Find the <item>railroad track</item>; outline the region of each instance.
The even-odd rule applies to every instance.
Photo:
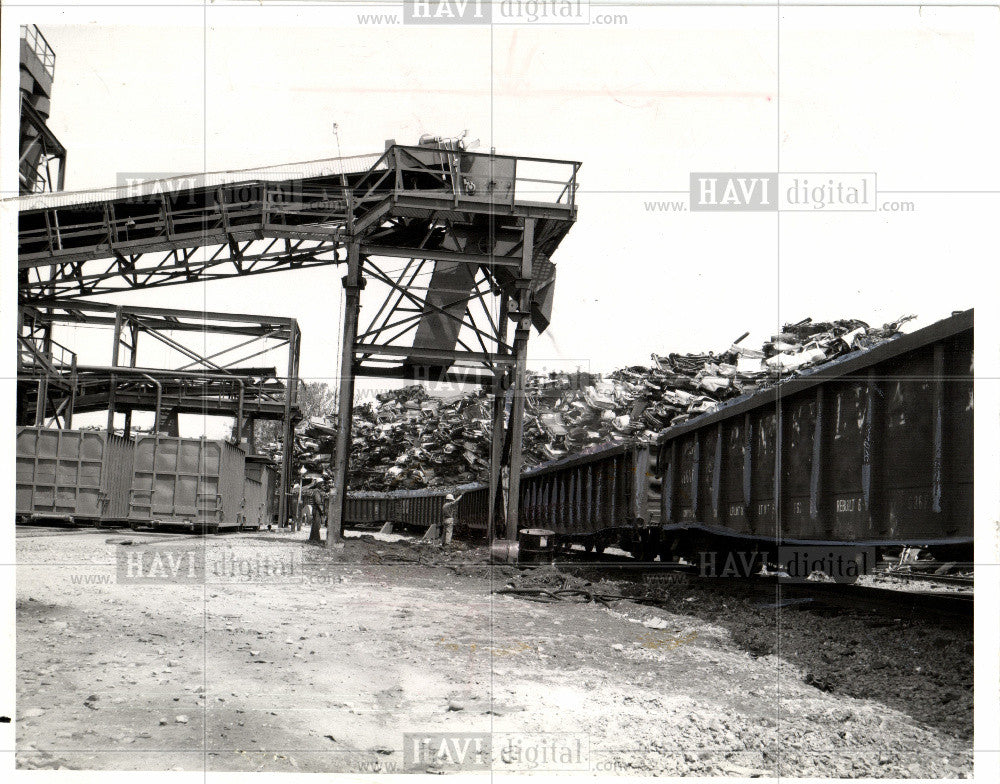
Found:
[[[592,576],[595,568],[610,579],[622,580],[647,587],[658,574],[664,578],[662,585],[687,586],[751,599],[758,607],[778,610],[798,608],[820,613],[841,612],[857,612],[904,618],[927,616],[944,617],[971,621],[974,610],[974,595],[972,591],[952,592],[907,589],[827,582],[785,582],[772,575],[746,578],[700,578],[694,567],[684,564],[652,562],[643,563],[629,557],[610,554],[599,555],[576,551],[559,553],[554,565],[571,571],[579,569]],[[644,601],[641,596],[635,601]]]
[[[926,614],[971,620],[974,612],[974,597],[972,593],[948,593],[936,591],[916,591],[831,583],[775,583],[779,597],[776,604],[780,606],[783,597],[788,600],[807,599],[813,607],[862,612],[872,612],[910,618]]]
[[[966,586],[972,589],[974,582],[974,577],[970,575],[959,575],[893,571],[888,576],[906,581],[920,581],[931,582],[946,585]]]

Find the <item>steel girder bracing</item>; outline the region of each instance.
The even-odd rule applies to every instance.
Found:
[[[336,461],[336,508],[343,505],[354,376],[359,375],[484,383],[496,388],[522,388],[528,329],[548,326],[554,287],[552,255],[576,219],[577,162],[469,153],[453,145],[409,146],[390,144],[383,155],[306,164],[304,175],[289,180],[267,170],[258,177],[233,181],[233,175],[204,175],[195,182],[164,181],[123,189],[20,200],[19,265],[21,301],[59,300],[323,265],[345,264],[345,323],[341,381],[343,460]],[[513,404],[509,448],[501,454],[514,478],[519,472],[521,405]],[[378,298],[371,319],[360,324],[362,290],[369,284],[369,298]],[[501,303],[508,303],[507,316],[516,329],[510,341],[499,316]],[[507,516],[516,522],[516,492]]]
[[[73,413],[107,411],[109,431],[113,429],[115,413],[124,413],[124,433],[132,431],[132,411],[154,412],[153,431],[170,433],[176,429],[178,414],[197,414],[234,418],[236,440],[252,439],[255,421],[280,421],[283,441],[282,488],[291,474],[290,462],[292,425],[300,416],[297,401],[300,333],[296,320],[290,318],[174,309],[121,306],[85,301],[39,300],[19,307],[19,423],[70,425]],[[103,329],[110,338],[109,364],[88,365],[61,360],[51,336],[54,330],[78,327]],[[173,367],[144,367],[140,361],[140,343],[167,347],[175,362]],[[254,365],[260,356],[287,353],[287,362],[284,369]],[[221,336],[219,344],[208,351],[204,348],[208,335]],[[279,512],[284,515],[287,498],[282,493]]]
[[[21,193],[26,193],[62,190],[65,178],[67,151],[47,125],[45,119],[30,103],[26,97],[22,95],[21,102],[21,147],[19,161],[19,181]]]

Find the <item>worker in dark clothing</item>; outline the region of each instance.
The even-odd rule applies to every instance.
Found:
[[[446,495],[442,508],[443,526],[441,539],[442,545],[447,546],[451,543],[454,530],[455,521],[458,511],[458,502],[465,493],[460,493],[456,496],[450,493]]]
[[[322,483],[317,482],[309,491],[310,504],[312,511],[311,527],[308,541],[321,542],[320,530],[324,521],[327,501],[327,494],[324,490]]]

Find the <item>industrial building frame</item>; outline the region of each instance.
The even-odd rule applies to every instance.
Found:
[[[78,319],[83,310],[70,304],[96,295],[334,264],[346,265],[334,473],[328,544],[339,539],[346,491],[355,377],[364,376],[483,384],[494,390],[490,486],[491,535],[504,519],[517,522],[527,343],[531,325],[543,330],[548,324],[554,285],[554,266],[549,259],[575,221],[578,162],[468,152],[455,143],[438,140],[428,145],[406,146],[388,142],[384,154],[302,164],[301,176],[287,180],[289,167],[255,172],[251,180],[237,172],[144,183],[138,187],[24,197],[19,206],[19,320],[22,342],[46,358],[53,312]],[[152,390],[142,386],[146,370],[131,368],[136,318],[161,333],[151,318],[176,318],[178,314],[116,311],[116,335],[112,366],[74,369],[78,381],[86,373],[107,374],[109,408],[137,408]],[[362,292],[370,281],[381,293],[368,295],[375,314],[367,326],[359,326]],[[281,521],[290,483],[291,444],[285,443]],[[109,306],[101,306],[88,317],[110,319]],[[297,387],[298,355],[287,388]],[[502,475],[507,475],[506,509],[501,499]],[[431,275],[428,286],[415,285],[417,275]],[[203,384],[209,382],[209,368],[198,371]],[[516,525],[507,525],[506,536],[516,537]],[[122,345],[130,359],[118,362]],[[558,176],[537,174],[555,168]],[[291,429],[290,412],[282,427]],[[182,380],[175,369],[172,384]],[[402,269],[389,268],[405,259]]]
[[[124,413],[124,435],[132,434],[132,411],[153,411],[153,431],[178,436],[179,414],[196,414],[234,418],[234,439],[256,451],[255,422],[280,421],[282,450],[281,487],[290,476],[294,425],[299,418],[298,391],[301,332],[294,318],[192,310],[114,305],[83,300],[40,300],[19,305],[20,333],[18,337],[18,424],[43,427],[47,422],[70,429],[74,414],[107,410],[107,431],[113,432],[115,414]],[[109,365],[82,365],[71,351],[69,361],[55,349],[62,346],[51,338],[58,325],[106,327],[111,340]],[[140,336],[165,345],[185,359],[185,364],[170,368],[138,366]],[[203,336],[211,334],[243,338],[234,344],[207,354],[183,339],[186,335]],[[248,367],[246,361],[288,347],[285,368]],[[287,515],[287,492],[278,499],[279,521]]]

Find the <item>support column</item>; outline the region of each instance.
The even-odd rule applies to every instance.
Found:
[[[330,547],[341,541],[346,497],[351,438],[351,433],[354,387],[354,346],[356,342],[360,307],[360,294],[363,284],[361,274],[360,243],[355,240],[350,243],[348,250],[348,273],[343,279],[345,295],[345,304],[336,436],[334,459],[333,491],[328,504],[328,523],[326,545]]]
[[[113,349],[111,363],[112,368],[118,366],[120,353],[120,347],[122,335],[123,319],[122,306],[117,306],[115,312],[115,318],[113,340]]]
[[[300,335],[297,323],[291,325],[289,344],[289,354],[284,411],[281,422],[282,442],[282,459],[280,469],[278,503],[278,527],[285,527],[288,521],[289,493],[290,495],[294,440],[294,435],[291,412],[297,399],[298,389],[298,367],[300,347]]]
[[[166,435],[170,437],[179,437],[179,411],[175,408],[168,412],[163,426]]]
[[[44,427],[45,414],[47,409],[48,387],[48,377],[43,375],[38,381],[35,417],[35,427]]]
[[[505,369],[499,365],[494,368],[492,389],[493,397],[491,443],[491,452],[487,530],[487,542],[492,542],[496,535],[497,523],[503,519],[502,511],[504,507],[502,500],[498,503],[501,486],[500,482],[503,459],[503,449],[505,433],[505,403],[507,378]],[[498,341],[498,353],[505,353],[502,344],[506,342],[508,315],[508,297],[501,291],[499,317],[497,325]]]
[[[525,218],[520,275],[516,283],[518,304],[517,311],[517,325],[514,338],[514,357],[515,361],[513,383],[514,393],[510,421],[510,470],[506,522],[507,541],[515,543],[520,525],[519,510],[520,478],[522,463],[522,446],[527,343],[530,330],[531,282],[534,236],[534,218]]]
[[[280,470],[280,476],[279,509],[278,524],[281,529],[288,525],[289,507],[292,479],[292,469],[294,442],[294,429],[290,417],[286,417],[281,420],[282,450],[282,458]]]
[[[242,448],[244,429],[244,418],[243,414],[244,408],[244,385],[240,382],[237,405],[237,411],[235,419],[235,428],[236,444]]]
[[[253,455],[257,454],[256,425],[255,419],[251,417],[247,417],[241,430],[247,434],[248,448],[249,452],[248,453]]]
[[[281,420],[282,446],[282,455],[279,503],[279,527],[283,528],[290,524],[288,520],[293,477],[292,470],[294,443],[294,427],[290,417]]]

